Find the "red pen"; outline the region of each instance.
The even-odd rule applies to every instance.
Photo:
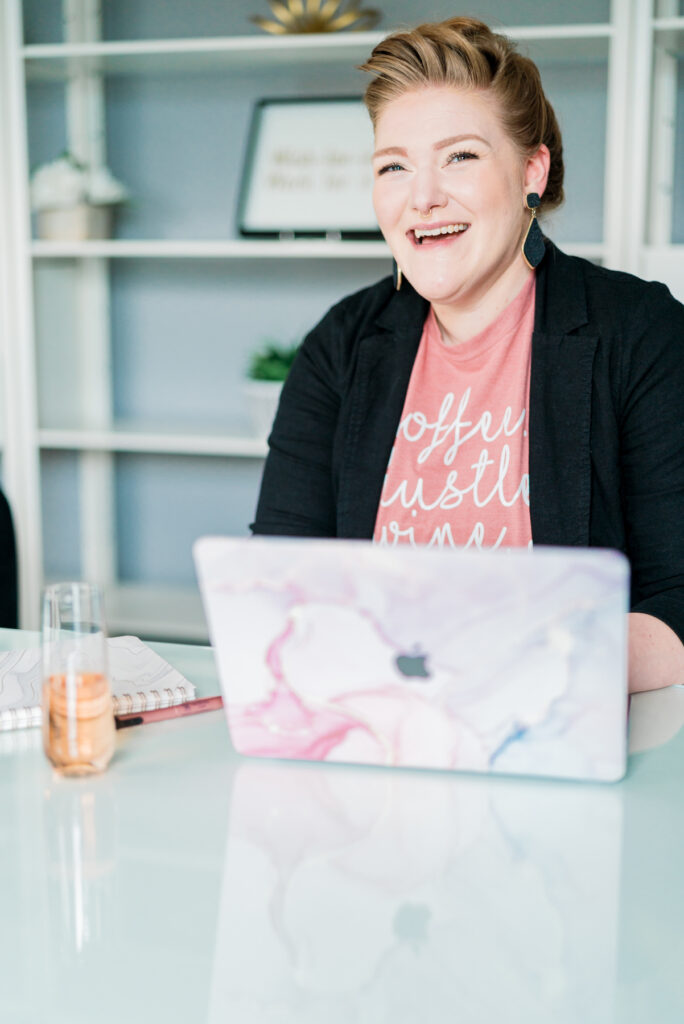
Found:
[[[165,720],[220,709],[224,705],[221,695],[212,697],[200,698],[163,708],[135,713],[115,715],[116,729]]]

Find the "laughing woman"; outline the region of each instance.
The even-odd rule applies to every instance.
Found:
[[[261,534],[370,538],[380,543],[496,547],[537,545],[596,546],[621,549],[631,562],[630,690],[650,689],[684,680],[684,309],[665,288],[567,256],[542,236],[537,217],[563,201],[562,138],[535,65],[478,20],[459,18],[387,37],[362,68],[373,76],[365,96],[375,133],[373,200],[378,221],[397,264],[396,280],[387,279],[337,304],[306,339],[285,386],[272,433],[253,532]]]

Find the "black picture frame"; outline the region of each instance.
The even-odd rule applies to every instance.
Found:
[[[362,98],[356,96],[260,99],[254,106],[240,188],[238,210],[238,231],[243,238],[307,238],[382,239],[371,203],[373,132]]]

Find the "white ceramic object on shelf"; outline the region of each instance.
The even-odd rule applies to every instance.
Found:
[[[245,392],[247,399],[250,417],[255,435],[260,438],[266,438],[270,432],[277,409],[283,385],[282,381],[251,380],[245,382]]]
[[[37,231],[40,239],[51,241],[82,241],[92,239],[106,239],[111,237],[112,229],[112,205],[94,205],[86,203],[81,203],[72,206],[38,210],[37,215]]]

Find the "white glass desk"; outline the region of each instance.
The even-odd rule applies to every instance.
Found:
[[[0,735],[0,1019],[3,1024],[132,1024],[154,1022],[193,1024],[415,1024],[519,1022],[527,1024],[679,1024],[684,1017],[684,728],[684,689],[639,697],[632,709],[633,740],[642,748],[660,737],[661,745],[631,757],[628,778],[618,785],[604,786],[242,760],[232,753],[222,712],[124,730],[109,772],[91,780],[54,779],[35,732]],[[206,695],[218,690],[211,652],[204,648],[154,645]],[[0,649],[29,645],[36,636],[0,630]]]

